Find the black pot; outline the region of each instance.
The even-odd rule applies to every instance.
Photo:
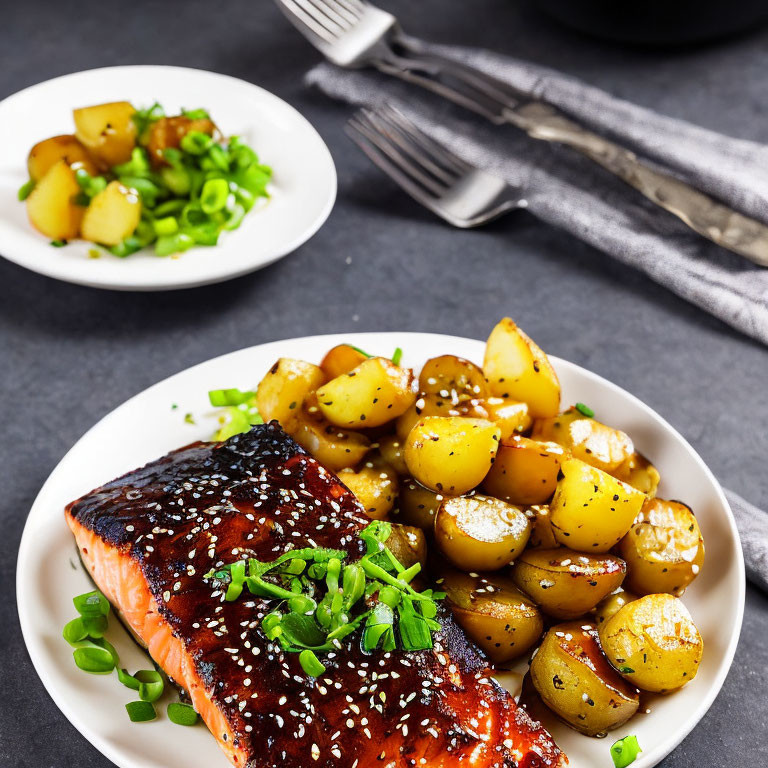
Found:
[[[722,37],[753,28],[768,20],[768,2],[764,0],[534,0],[535,4],[560,21],[584,32],[606,38],[627,42],[664,45],[696,42]]]

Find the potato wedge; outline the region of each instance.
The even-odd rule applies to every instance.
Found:
[[[93,197],[83,216],[81,226],[81,234],[84,239],[107,246],[116,246],[134,232],[141,219],[141,203],[138,193],[117,181],[112,181],[100,192]]]
[[[501,429],[501,440],[507,440],[528,430],[532,423],[527,403],[496,397],[490,397],[483,400],[481,404],[488,414],[487,418],[495,423]]]
[[[497,453],[500,429],[487,420],[456,417],[428,417],[419,421],[410,432],[405,444],[405,461],[412,476],[423,485],[435,491],[460,496],[478,485],[488,472]]]
[[[380,453],[384,461],[395,470],[396,473],[401,476],[408,476],[409,472],[404,457],[404,443],[399,439],[397,435],[385,435],[377,440]]]
[[[600,638],[605,653],[612,665],[629,681],[643,690],[658,692],[665,692],[677,689],[689,682],[696,676],[703,651],[703,641],[685,606],[678,598],[668,594],[645,595],[625,605],[600,627]]]
[[[341,429],[321,418],[307,414],[305,409],[295,420],[291,420],[286,430],[299,444],[328,469],[337,472],[350,466],[357,466],[371,449],[371,442],[366,436],[354,431]]]
[[[546,355],[510,318],[504,318],[492,331],[487,341],[483,367],[491,392],[494,396],[526,402],[533,418],[544,418],[556,416],[560,408],[560,386],[558,378]]]
[[[258,385],[256,402],[259,413],[265,421],[276,420],[289,432],[291,424],[298,416],[305,399],[325,381],[325,377],[320,367],[304,361],[290,358],[280,358],[270,369]],[[351,466],[357,462],[350,462],[341,466]]]
[[[376,357],[367,359],[351,371],[335,378],[320,387],[317,392],[319,405],[325,417],[332,423],[347,428],[380,426],[396,418],[406,411],[417,399],[412,387],[413,371],[396,366],[388,359]]]
[[[442,502],[435,518],[435,541],[441,552],[456,566],[466,571],[490,571],[497,570],[509,564],[523,551],[530,535],[531,524],[523,509],[491,497],[478,494],[472,496],[448,498]]]
[[[92,176],[98,174],[98,170],[86,149],[77,139],[74,135],[60,135],[39,142],[31,148],[28,158],[28,169],[30,178],[35,181],[39,181],[54,164],[62,160],[74,170],[81,168],[85,170]]]
[[[321,362],[319,367],[323,370],[327,381],[331,380],[349,372],[368,359],[368,355],[364,353],[355,347],[347,344],[342,344],[334,347],[326,353]]]
[[[556,487],[561,464],[565,457],[565,450],[557,443],[536,441],[520,436],[514,436],[506,440],[502,440],[495,460],[483,483],[483,488],[487,493],[514,504],[531,505],[546,503],[552,496]]]
[[[128,161],[136,144],[136,127],[132,119],[137,110],[127,101],[102,104],[73,110],[75,136],[88,150],[91,155],[101,167],[106,168]]]
[[[703,564],[705,555],[704,544],[697,520],[690,508],[680,502],[657,499],[647,500],[630,530],[618,545],[619,554],[627,561],[628,568],[627,587],[639,595],[659,593],[668,593],[680,596],[698,574]]]
[[[589,555],[563,548],[552,550],[528,550],[518,557],[511,569],[511,577],[515,584],[527,594],[549,615],[559,619],[570,619],[585,615],[605,597],[622,584],[626,573],[626,563],[614,555]]]
[[[393,523],[391,533],[385,544],[402,565],[408,568],[418,562],[425,567],[427,558],[427,542],[423,531],[419,528]]]
[[[485,653],[494,664],[504,664],[527,652],[539,639],[543,631],[543,619],[541,613],[532,600],[521,592],[508,578],[495,574],[471,575],[452,569],[444,569],[439,574],[438,585],[446,594],[446,603],[451,609],[457,621],[469,636]]]
[[[442,494],[426,488],[416,481],[410,478],[402,481],[400,485],[399,502],[399,508],[396,515],[398,521],[410,526],[414,526],[431,533],[434,528],[434,520],[441,503],[446,497]]]
[[[601,470],[576,459],[568,459],[561,464],[561,474],[550,507],[550,518],[557,540],[562,544],[578,551],[591,552],[607,552],[627,533],[646,499],[644,494]]]
[[[532,526],[531,533],[527,546],[529,550],[540,549],[555,549],[560,546],[559,542],[555,538],[550,519],[550,511],[548,505],[531,505],[524,510],[531,521]]]
[[[69,240],[78,237],[85,208],[74,203],[73,199],[79,194],[80,190],[73,169],[63,160],[58,160],[38,182],[26,200],[27,213],[30,223],[42,234],[51,239]]]
[[[455,405],[471,400],[483,399],[490,395],[483,371],[475,364],[465,359],[452,355],[443,355],[427,361],[422,369],[419,378],[419,390],[422,395],[434,395]]]
[[[394,506],[398,490],[398,478],[394,470],[379,459],[375,461],[366,461],[362,467],[358,470],[347,468],[341,470],[338,474],[339,479],[349,488],[364,508],[367,515],[373,520],[381,520],[386,518]]]
[[[534,687],[545,704],[566,723],[576,730],[589,736],[599,736],[624,724],[639,708],[639,691],[615,672],[602,653],[597,629],[594,625],[570,622],[552,627],[547,633],[541,645],[531,660],[530,675]]]
[[[598,603],[594,610],[594,620],[598,627],[604,623],[626,604],[634,600],[638,599],[638,596],[619,587],[613,592]]]
[[[593,418],[587,417],[573,406],[563,413],[547,419],[537,419],[534,423],[531,435],[532,439],[555,442],[563,446],[574,457],[606,472],[611,473],[630,458],[634,453],[634,444],[626,433],[609,427]]]
[[[634,453],[631,457],[612,472],[615,477],[651,497],[655,497],[660,479],[660,475],[656,467],[647,459],[639,453]]]

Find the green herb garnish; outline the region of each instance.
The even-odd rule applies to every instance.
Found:
[[[195,425],[197,423],[196,422],[192,413],[186,413],[184,417],[184,422],[191,425]]]
[[[256,405],[256,393],[252,391],[242,391],[236,388],[225,389],[211,390],[208,394],[211,405],[224,408],[220,420],[222,425],[214,436],[213,440],[222,441],[240,433],[248,432],[253,425],[264,423],[258,411]]]
[[[141,700],[127,703],[125,707],[129,717],[132,722],[146,722],[156,719],[156,711],[152,703]]]
[[[576,403],[575,406],[576,410],[586,417],[593,418],[595,414],[593,410],[585,404],[581,403]]]
[[[618,668],[619,672],[625,674],[632,674],[636,671],[635,670],[627,666],[622,666]]]
[[[370,358],[374,356],[370,354],[360,348],[356,346],[351,344],[349,344],[345,345],[351,348],[361,354],[367,358]]]
[[[93,643],[89,643],[74,649],[73,654],[75,663],[80,669],[91,674],[109,674],[114,670],[115,666],[112,654],[109,649],[100,646]]]
[[[63,239],[55,239],[50,241],[50,245],[57,248],[65,247],[68,243],[68,241]]]
[[[631,735],[617,741],[611,746],[610,751],[615,767],[616,768],[625,768],[635,761],[641,751],[637,739],[636,735]]]
[[[394,365],[399,366],[402,359],[403,354],[403,350],[398,346],[395,350],[393,355],[391,359]]]
[[[30,179],[22,185],[19,189],[17,195],[19,201],[23,201],[27,199],[36,186],[36,181]]]
[[[177,725],[192,726],[198,722],[199,717],[192,706],[184,703],[175,702],[169,704],[167,708],[167,713],[170,720]]]
[[[430,590],[418,591],[410,584],[422,568],[418,563],[406,569],[385,545],[391,533],[391,524],[374,520],[359,534],[366,547],[366,554],[357,562],[347,562],[348,555],[345,551],[322,548],[310,548],[288,551],[273,561],[265,562],[253,558],[238,561],[206,574],[204,578],[215,580],[226,586],[225,600],[237,600],[244,590],[277,603],[262,620],[261,627],[267,638],[280,644],[285,652],[299,652],[301,664],[307,674],[316,676],[324,671],[316,654],[340,649],[343,638],[362,628],[361,646],[367,654],[379,650],[390,651],[399,648],[410,651],[427,649],[433,646],[432,634],[439,630],[436,601],[445,596]]]

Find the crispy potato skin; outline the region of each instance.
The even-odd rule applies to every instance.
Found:
[[[527,550],[515,561],[510,573],[515,584],[535,601],[545,613],[559,619],[570,619],[585,615],[623,582],[626,572],[626,564],[619,558],[610,554],[600,555],[589,555],[562,548],[552,550]]]
[[[660,475],[656,467],[646,458],[641,454],[635,453],[611,473],[618,479],[624,482],[651,497],[655,497],[660,480]]]
[[[696,676],[703,651],[703,641],[685,606],[678,598],[668,594],[646,595],[626,604],[600,627],[600,638],[605,653],[611,664],[629,681],[643,690],[663,693],[680,688]]]
[[[518,436],[514,436],[506,440],[501,440],[496,458],[483,483],[483,488],[487,493],[514,504],[529,505],[543,504],[551,498],[555,490],[561,463],[565,458],[564,448],[554,442],[541,442]]]
[[[317,389],[319,407],[328,421],[344,428],[367,428],[380,426],[400,416],[417,399],[412,387],[413,371],[396,366],[388,359],[377,357],[367,359],[352,370],[335,378]]]
[[[385,520],[394,506],[398,490],[398,478],[394,470],[379,459],[378,461],[367,461],[358,471],[347,467],[338,472],[338,477],[357,498],[365,509],[367,515],[374,520]]]
[[[422,395],[434,395],[455,405],[471,400],[481,400],[489,396],[489,390],[483,371],[475,364],[465,359],[452,355],[444,355],[428,360],[424,365],[419,377],[419,390]]]
[[[627,562],[629,570],[627,581],[628,588],[640,595],[659,593],[668,593],[680,596],[699,573],[704,561],[705,552],[702,535],[693,512],[682,503],[655,498],[647,500],[630,530],[618,545],[618,551]]]
[[[445,496],[423,486],[415,480],[409,478],[402,481],[400,485],[399,508],[397,515],[397,519],[404,524],[417,527],[426,531],[433,532],[435,516]]]
[[[600,646],[597,629],[592,623],[570,622],[551,627],[531,661],[530,676],[534,687],[545,704],[571,727],[589,736],[597,736],[623,725],[639,708],[639,691],[620,676],[605,659]]]
[[[544,352],[509,318],[504,318],[492,331],[487,341],[483,367],[492,395],[524,402],[528,405],[531,416],[535,418],[556,417],[560,406],[560,385],[556,374]]]
[[[62,160],[74,170],[81,167],[93,176],[97,174],[98,170],[86,149],[77,139],[74,135],[60,135],[39,142],[31,148],[28,158],[28,169],[30,178],[35,181],[39,181],[55,163]]]
[[[551,523],[557,540],[563,545],[579,551],[599,553],[609,551],[628,532],[646,497],[642,493],[602,471],[576,459],[568,459],[561,464],[560,476],[550,507]]]
[[[529,550],[542,549],[554,549],[560,546],[554,535],[549,515],[549,505],[532,505],[526,508],[526,514],[531,521],[532,525],[531,533],[527,547]]]
[[[543,621],[540,611],[532,600],[521,592],[509,579],[497,574],[470,575],[456,570],[447,569],[440,572],[439,586],[446,594],[447,603],[459,623],[471,638],[495,664],[504,664],[526,653],[540,638],[543,630]]]
[[[465,493],[480,484],[488,472],[497,453],[500,430],[492,423],[486,420],[457,417],[428,417],[417,422],[408,435],[405,447],[405,461],[412,476],[423,485],[437,492],[458,495]]]
[[[351,371],[367,359],[367,355],[352,346],[346,344],[342,344],[334,347],[328,351],[321,361],[320,366],[324,373],[327,381],[329,381]]]
[[[85,208],[75,204],[72,200],[80,191],[74,172],[64,160],[58,160],[38,182],[26,200],[27,215],[31,224],[42,234],[52,239],[70,240],[78,237]]]
[[[441,504],[435,518],[434,530],[436,543],[441,552],[456,566],[466,571],[490,571],[497,570],[509,564],[522,552],[529,538],[531,525],[522,508],[511,505],[495,498],[478,494],[472,496],[447,498]]]
[[[81,234],[84,239],[108,246],[117,245],[134,232],[141,218],[141,203],[138,193],[133,189],[126,187],[118,181],[111,181],[106,188],[93,197],[83,216],[81,226]]]
[[[538,419],[534,422],[531,437],[536,440],[553,442],[563,446],[571,456],[606,472],[611,473],[630,458],[634,453],[634,445],[629,436],[620,430],[609,427],[593,418],[586,417],[573,406],[563,413],[549,419]]]
[[[279,358],[258,385],[256,399],[258,411],[265,421],[276,420],[289,432],[301,412],[301,408],[307,397],[325,381],[325,376],[318,366],[292,358]],[[351,466],[351,462],[343,466]]]
[[[594,610],[594,620],[598,627],[603,624],[609,619],[625,605],[634,600],[638,599],[638,596],[622,588],[618,588],[613,592],[598,603]]]
[[[105,169],[128,161],[136,144],[136,128],[133,119],[136,109],[127,101],[102,104],[73,110],[76,138],[88,149],[89,153],[100,166]]]

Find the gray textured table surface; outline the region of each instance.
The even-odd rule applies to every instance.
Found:
[[[375,172],[341,134],[347,110],[303,89],[301,77],[316,57],[267,0],[188,1],[28,0],[4,4],[0,38],[0,97],[58,74],[112,64],[159,63],[195,66],[231,74],[267,87],[299,108],[318,128],[336,157],[340,186],[337,207],[320,233],[296,253],[264,271],[222,285],[168,294],[114,294],[57,283],[0,260],[0,391],[5,439],[1,462],[0,607],[0,766],[105,768],[111,764],[73,729],[47,696],[30,663],[18,629],[14,582],[16,551],[27,511],[45,478],[80,435],[122,401],[160,379],[214,355],[273,339],[326,332],[376,330],[437,331],[482,338],[501,315],[511,314],[546,350],[592,369],[636,394],[679,428],[723,482],[756,503],[768,504],[766,416],[768,412],[768,352],[641,276],[521,213],[479,232],[452,231],[418,208]],[[413,33],[443,41],[486,46],[558,67],[635,101],[734,135],[768,142],[767,30],[715,45],[676,52],[631,51],[579,37],[541,18],[529,6],[505,0],[388,0]],[[768,749],[768,599],[750,588],[741,641],[733,669],[710,713],[663,765],[669,767],[761,764]]]

